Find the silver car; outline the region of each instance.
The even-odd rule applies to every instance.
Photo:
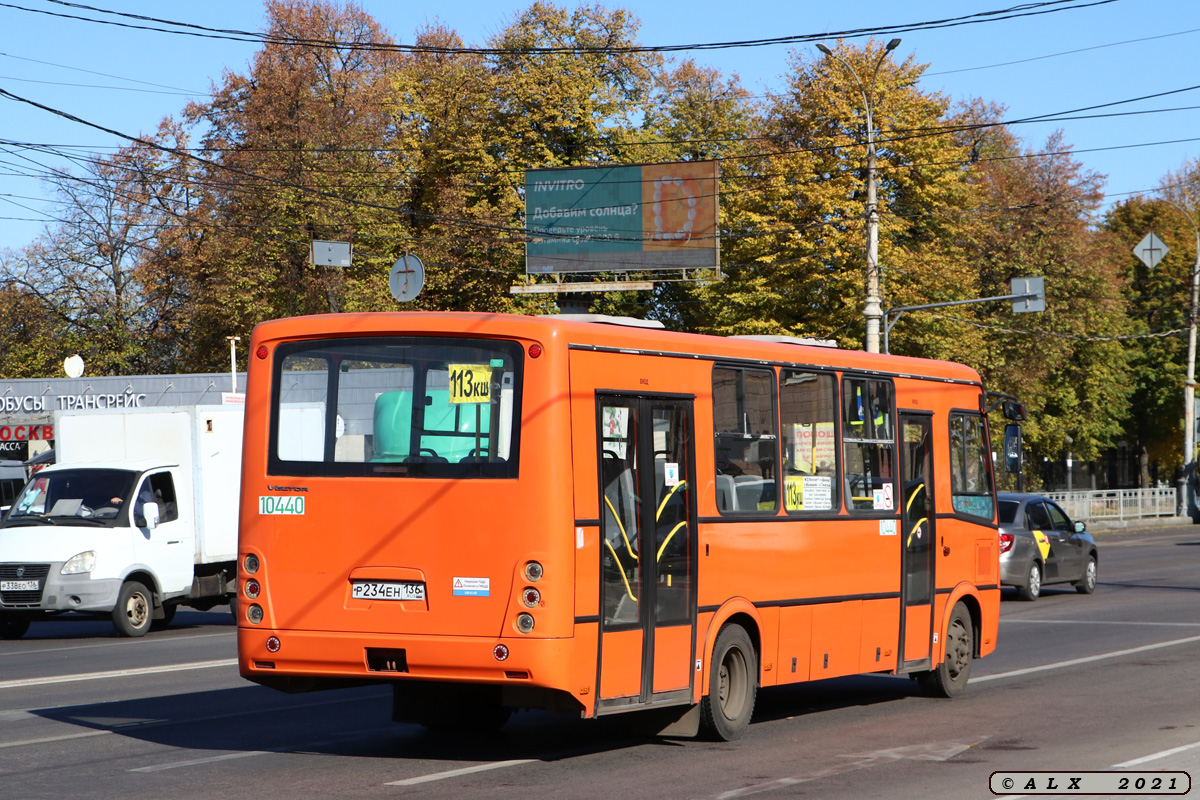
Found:
[[[1000,585],[1017,587],[1020,599],[1033,601],[1038,598],[1045,584],[1070,582],[1081,594],[1090,594],[1095,590],[1097,579],[1098,549],[1084,522],[1073,523],[1057,504],[1042,495],[1001,493],[997,495],[999,509],[1000,567]]]

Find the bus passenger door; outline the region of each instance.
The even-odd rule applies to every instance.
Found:
[[[902,558],[902,667],[904,671],[931,667],[935,553],[935,540],[932,461],[932,416],[901,412],[900,416],[901,474],[900,522],[903,541]]]
[[[694,554],[696,536],[693,486],[694,454],[691,399],[599,395],[597,411],[601,485],[601,628],[598,712],[662,703],[690,701],[693,677],[695,609]]]

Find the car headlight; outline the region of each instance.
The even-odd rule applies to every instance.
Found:
[[[95,567],[95,551],[85,551],[74,556],[66,562],[60,571],[60,575],[89,573],[93,571]]]

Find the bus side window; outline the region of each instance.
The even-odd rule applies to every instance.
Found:
[[[886,495],[882,490],[886,484],[893,484],[895,479],[895,454],[894,427],[892,423],[892,396],[891,385],[889,381],[848,377],[843,380],[843,420],[844,466],[847,510],[886,511],[894,510],[894,502],[887,504]]]
[[[772,370],[725,367],[713,367],[713,384],[714,448],[718,510],[724,513],[778,512],[778,444],[775,393],[775,375]]]
[[[836,477],[838,456],[836,433],[836,383],[834,374],[785,369],[780,374],[780,405],[783,440],[783,468],[785,508],[788,513],[811,511],[829,511],[840,506]]]

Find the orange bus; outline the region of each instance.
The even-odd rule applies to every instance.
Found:
[[[264,322],[253,333],[248,380],[240,516],[238,648],[242,676],[290,692],[381,682],[393,686],[393,718],[434,727],[495,727],[515,709],[540,708],[595,716],[640,710],[672,732],[736,739],[749,724],[758,688],[863,673],[909,674],[936,696],[962,693],[974,660],[995,649],[999,607],[996,507],[983,384],[973,369],[951,363],[849,351],[789,337],[720,337],[670,332],[635,319],[409,312],[313,316]]]

